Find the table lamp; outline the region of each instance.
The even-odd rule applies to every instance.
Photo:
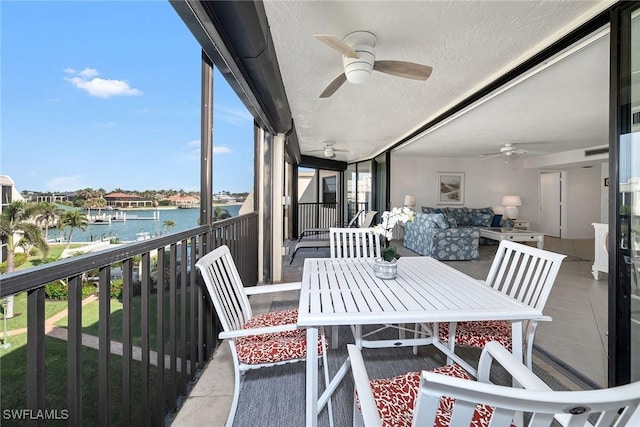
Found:
[[[518,206],[522,206],[522,202],[520,196],[503,196],[502,201],[502,205],[505,206],[505,215],[507,219],[516,219],[518,214]]]
[[[409,209],[413,210],[416,204],[416,200],[415,196],[411,195],[406,195],[404,198],[404,202],[403,204],[404,206],[409,208]]]

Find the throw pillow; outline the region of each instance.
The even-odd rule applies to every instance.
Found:
[[[472,220],[472,224],[473,226],[482,227],[489,227],[491,223],[493,215],[493,214],[488,213],[484,212],[477,212],[473,215]]]
[[[439,228],[444,229],[445,229],[449,228],[450,224],[449,223],[445,217],[445,215],[441,213],[439,213],[434,215],[434,219]]]
[[[501,214],[495,214],[492,219],[491,223],[491,227],[500,227],[501,220],[503,215]]]
[[[422,206],[421,211],[422,209],[422,213],[429,214],[439,213],[437,212],[439,211],[435,208],[424,206]]]
[[[423,215],[426,217],[427,222],[434,223],[438,228],[445,229],[449,228],[449,224],[445,218],[443,214],[439,213],[437,214],[433,213],[431,214],[427,214]]]
[[[457,228],[458,226],[458,224],[455,218],[447,218],[448,223],[450,228]]]

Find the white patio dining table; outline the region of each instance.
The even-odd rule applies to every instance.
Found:
[[[318,338],[318,329],[326,326],[343,325],[358,327],[365,325],[472,321],[487,320],[507,320],[512,322],[512,340],[513,353],[522,361],[522,321],[543,317],[542,312],[526,305],[483,284],[479,281],[431,257],[403,257],[398,260],[398,276],[391,280],[381,280],[374,275],[372,259],[339,259],[309,258],[305,259],[299,305],[298,326],[307,328],[307,348],[314,348]],[[317,427],[318,415],[350,367],[347,359],[318,399],[318,357],[309,357],[308,351],[306,363],[306,427]],[[463,362],[434,334],[428,338],[388,340],[377,342],[360,342],[355,344],[369,347],[418,345],[433,344],[456,362]]]

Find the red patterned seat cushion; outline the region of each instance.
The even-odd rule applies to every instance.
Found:
[[[398,427],[411,426],[412,419],[420,384],[420,372],[412,372],[387,379],[372,379],[370,383],[383,426]],[[442,397],[440,403],[434,427],[449,427],[455,399],[447,397]],[[472,422],[472,426],[487,426],[494,409],[487,405],[477,405]],[[437,373],[470,380],[469,376],[463,368],[458,365],[454,364],[438,368],[431,371]]]
[[[302,358],[306,357],[306,329],[298,329],[298,330],[258,335],[238,338],[235,343],[239,361],[248,364],[258,364],[271,363]],[[295,308],[290,310],[276,311],[258,315],[250,319],[243,325],[243,329],[247,329],[292,324],[297,323],[298,312]],[[318,344],[318,354],[322,354],[322,341],[319,337]]]
[[[457,345],[464,345],[473,347],[482,348],[490,341],[497,341],[510,351],[512,350],[511,335],[511,322],[507,321],[471,321],[467,322],[457,322],[455,340]],[[443,342],[448,342],[449,327],[449,323],[441,323],[439,326],[439,340]]]

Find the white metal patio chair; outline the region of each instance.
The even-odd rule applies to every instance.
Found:
[[[379,236],[371,232],[371,228],[330,228],[330,258],[376,258],[381,256],[381,249]],[[333,326],[331,338],[332,348],[337,348],[339,335],[339,326]]]
[[[468,375],[459,365],[449,365],[429,371],[414,372],[387,379],[369,379],[360,350],[354,345],[348,345],[348,349],[357,396],[354,405],[353,425],[370,427],[389,426],[399,427],[410,426],[431,426],[446,427],[471,426],[511,427],[514,418],[518,419],[518,413],[526,413],[530,415],[527,425],[531,427],[550,426],[555,419],[565,426],[590,426],[589,417],[597,418],[596,426],[627,426],[640,404],[640,382],[607,389],[580,391],[554,391],[499,343],[490,341],[483,350],[480,360],[477,381],[470,380]],[[490,368],[495,359],[523,388],[492,384],[490,380]]]
[[[372,233],[370,228],[330,228],[330,258],[376,258],[381,256],[380,240],[378,235]]]
[[[501,241],[489,271],[486,281],[481,282],[530,306],[543,310],[565,255],[556,253],[517,243],[510,241]],[[473,321],[447,324],[435,324],[433,333],[438,333],[441,341],[448,342],[449,347],[452,351],[455,345],[463,345],[482,348],[490,341],[497,341],[511,350],[511,323],[507,321]],[[532,351],[535,332],[539,321],[551,321],[550,317],[546,316],[540,319],[529,320],[523,325],[525,353],[525,361],[528,367],[532,368]]]
[[[235,382],[233,399],[226,426],[232,426],[238,403],[242,375],[249,370],[302,361],[306,359],[306,330],[297,328],[297,309],[270,312],[254,316],[247,295],[263,294],[295,290],[300,290],[301,282],[244,288],[228,247],[223,245],[203,257],[195,264],[202,275],[205,285],[223,329],[218,338],[228,340],[231,350],[235,371]],[[327,342],[322,332],[315,350],[321,356],[326,384],[329,380],[326,356]],[[332,423],[331,401],[327,402],[329,417]]]

